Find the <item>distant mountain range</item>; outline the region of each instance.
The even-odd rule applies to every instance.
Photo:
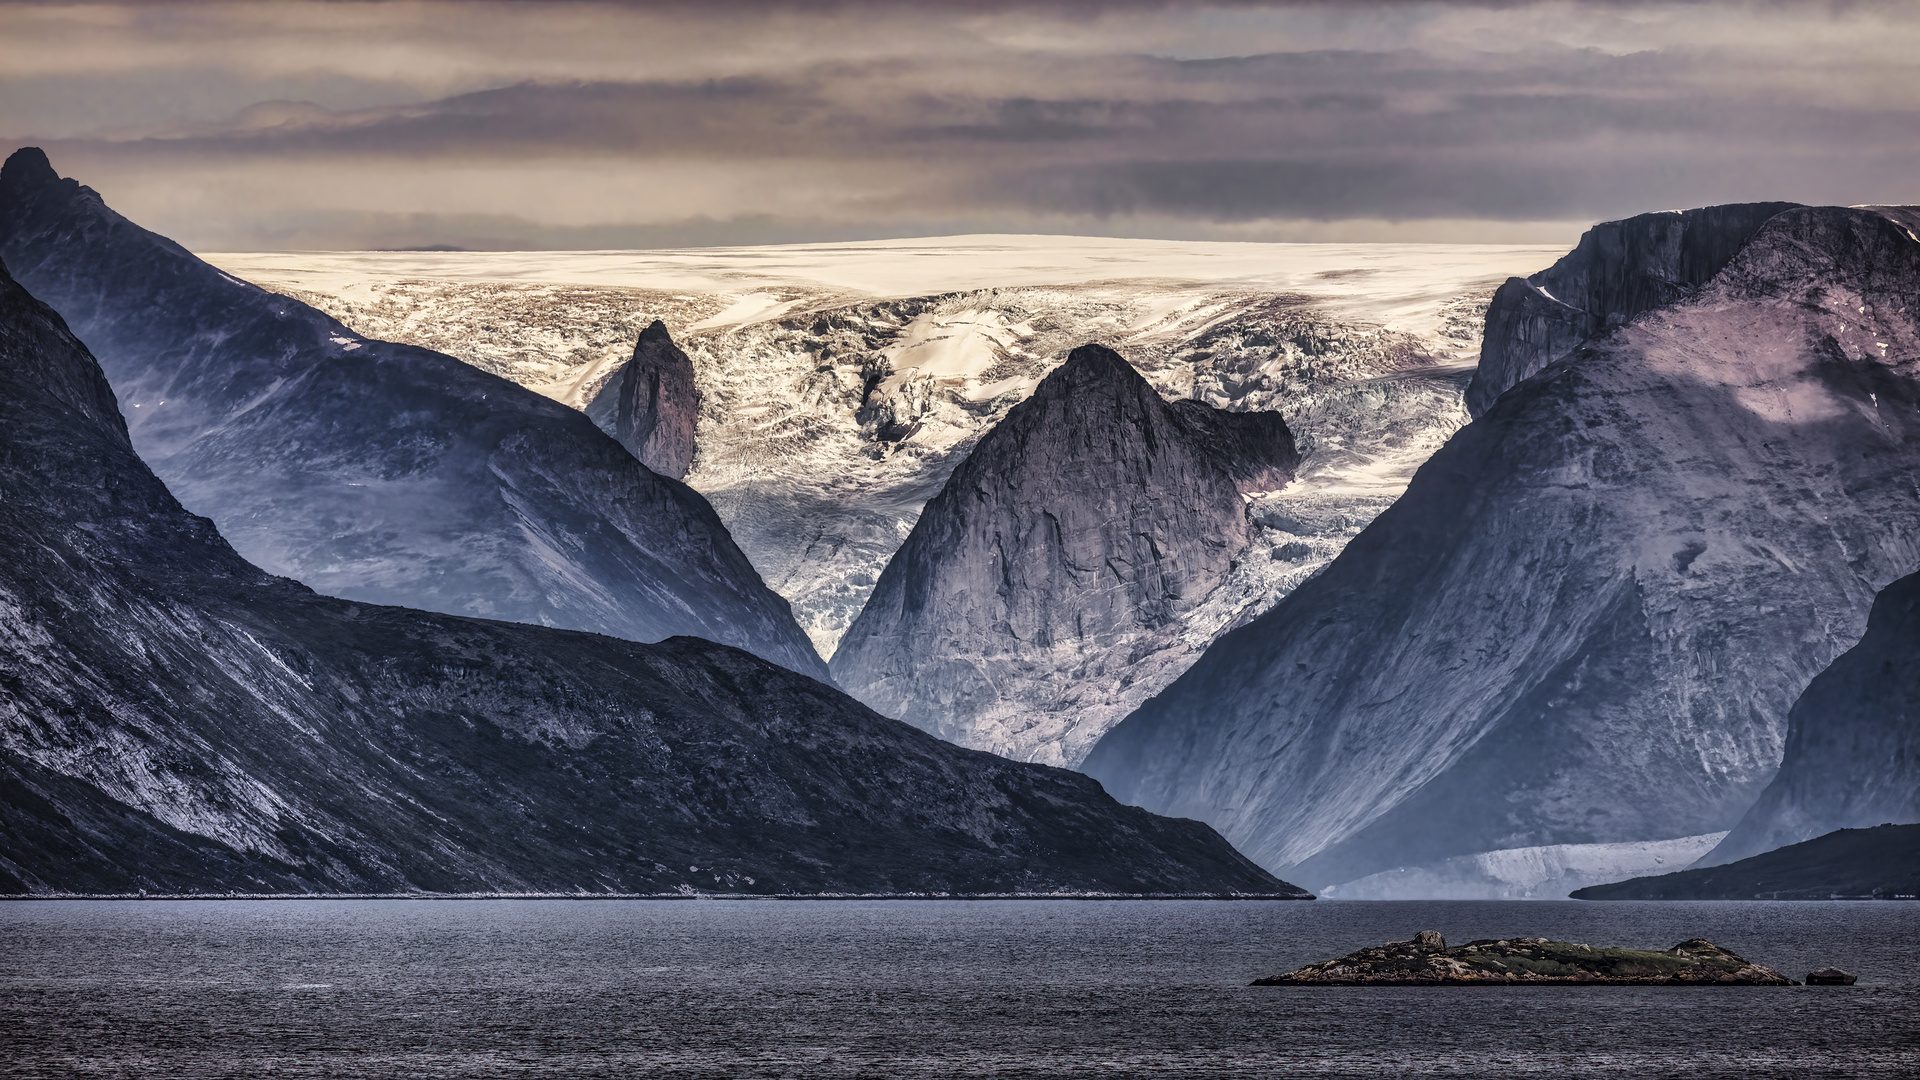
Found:
[[[658,644],[331,599],[247,564],[208,521],[187,513],[139,459],[104,373],[59,317],[0,270],[0,893],[364,893],[463,892],[665,893],[1207,893],[1305,897],[1240,856],[1208,827],[1117,805],[1085,776],[957,748],[866,709],[826,685],[733,648],[683,636]]]

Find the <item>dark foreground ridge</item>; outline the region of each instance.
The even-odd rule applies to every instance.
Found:
[[[1704,939],[1690,939],[1665,952],[1584,945],[1537,938],[1487,939],[1448,949],[1440,933],[1428,929],[1409,941],[1393,942],[1252,983],[1263,986],[1340,985],[1606,985],[1785,986],[1798,984],[1780,973],[1752,963]]]
[[[1771,900],[1920,899],[1920,824],[1887,824],[1872,828],[1838,830],[1822,836],[1728,864],[1587,887],[1569,894],[1578,900]]]
[[[1119,805],[1086,776],[963,750],[870,711],[831,687],[737,649],[686,636],[653,644],[326,598],[244,562],[206,519],[187,514],[134,453],[112,392],[84,345],[0,268],[0,894],[823,893],[1050,893],[1306,895],[1265,873],[1204,825]]]

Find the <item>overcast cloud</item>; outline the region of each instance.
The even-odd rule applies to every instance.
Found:
[[[0,132],[11,145],[35,144],[133,218],[198,248],[614,247],[773,242],[1005,231],[1234,239],[1567,240],[1589,221],[1646,210],[1757,198],[1840,203],[1920,201],[1920,5],[1904,3],[1377,3],[698,3],[0,4]]]

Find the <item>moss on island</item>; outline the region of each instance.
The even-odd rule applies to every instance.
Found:
[[[1252,985],[1389,985],[1412,986],[1449,985],[1610,985],[1785,986],[1798,984],[1777,971],[1752,963],[1708,941],[1694,938],[1663,951],[1594,946],[1536,938],[1484,939],[1449,949],[1440,933],[1428,929],[1409,941],[1391,942],[1280,975],[1256,980]]]

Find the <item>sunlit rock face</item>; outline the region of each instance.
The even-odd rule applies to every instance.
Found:
[[[605,395],[613,409],[611,433],[651,470],[676,480],[686,477],[695,455],[695,428],[700,406],[700,393],[696,387],[693,366],[686,353],[675,346],[665,325],[657,319],[639,334],[633,355],[610,382]]]
[[[1874,602],[1864,638],[1813,680],[1792,708],[1781,770],[1725,841],[1700,862],[1703,867],[1728,863],[1839,830],[1920,822],[1920,573],[1888,585]]]
[[[590,634],[363,604],[327,597],[246,564],[207,520],[187,513],[136,456],[106,378],[52,310],[33,300],[0,269],[0,893],[262,892],[863,893],[1091,892],[1304,895],[1256,868],[1206,827],[1118,805],[1085,776],[961,749],[876,714],[824,684],[730,647],[685,637],[649,645]]]
[[[1210,621],[1189,624],[1201,647],[1226,625],[1262,610],[1318,570],[1401,492],[1416,467],[1468,418],[1460,399],[1478,352],[1485,301],[1502,279],[1557,257],[1558,249],[1455,245],[1216,244],[1088,238],[989,236],[681,252],[248,253],[208,256],[231,273],[306,300],[365,333],[442,350],[580,409],[614,431],[613,377],[628,363],[638,331],[659,318],[691,359],[702,401],[689,484],[704,493],[770,586],[786,598],[822,655],[831,655],[925,505],[971,448],[1077,346],[1094,341],[1119,351],[1166,400],[1193,398],[1222,410],[1281,412],[1303,456],[1293,483],[1251,499],[1250,545],[1266,555],[1242,558]]]
[[[1228,413],[1188,400],[1169,405],[1118,353],[1097,345],[1078,348],[976,445],[921,515],[831,661],[838,684],[875,708],[965,745],[1029,760],[1074,765],[1107,728],[1185,669],[1199,651],[1187,633],[1189,619],[1226,583],[1250,539],[1244,495],[1282,488],[1299,458],[1283,420],[1275,413]]]
[[[1694,297],[1644,314],[1508,391],[1421,468],[1404,495],[1316,577],[1260,618],[1218,640],[1183,678],[1108,733],[1083,766],[1126,802],[1210,821],[1263,864],[1314,887],[1499,849],[1692,838],[1732,828],[1773,776],[1782,758],[1788,709],[1814,675],[1860,638],[1873,595],[1920,563],[1920,269],[1913,210],[1812,208],[1774,215]]]
[[[645,469],[580,413],[437,352],[365,338],[318,311],[225,274],[110,210],[94,192],[56,174],[39,150],[20,150],[0,173],[0,254],[21,282],[61,312],[99,357],[126,410],[135,448],[193,511],[210,517],[253,563],[347,599],[587,630],[646,642],[684,633],[738,646],[809,675],[825,678],[825,669],[782,598],[768,589],[699,493]]]
[[[1586,343],[1603,338],[1643,312],[1676,302],[1692,294],[1722,269],[1768,219],[1799,204],[1772,202],[1732,204],[1682,211],[1665,211],[1599,224],[1584,234],[1576,248],[1548,269],[1526,278],[1511,277],[1495,294],[1489,308],[1479,364],[1465,401],[1472,416],[1481,416],[1500,394]]]

